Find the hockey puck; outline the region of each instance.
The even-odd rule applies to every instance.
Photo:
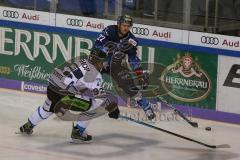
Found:
[[[206,127],[205,130],[207,131],[211,131],[211,127]]]

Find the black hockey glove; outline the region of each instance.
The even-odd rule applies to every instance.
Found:
[[[119,108],[116,108],[116,109],[108,114],[109,117],[114,119],[118,119],[119,118],[120,112]]]

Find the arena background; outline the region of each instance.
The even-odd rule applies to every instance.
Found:
[[[114,20],[110,20],[65,14],[14,8],[10,7],[0,7],[0,87],[5,88],[19,90],[29,92],[46,93],[46,89],[47,79],[53,68],[67,60],[82,54],[89,54],[95,39],[103,28],[111,24],[116,24]],[[240,84],[239,76],[240,72],[240,38],[238,37],[188,30],[185,28],[179,29],[175,29],[150,25],[134,24],[132,31],[139,40],[138,54],[142,61],[150,63],[159,63],[170,66],[182,59],[186,55],[191,57],[193,61],[204,76],[204,80],[198,79],[207,85],[204,91],[206,96],[198,95],[201,90],[196,87],[189,95],[188,90],[183,91],[184,94],[177,95],[178,92],[166,95],[165,98],[179,109],[185,111],[190,109],[193,116],[201,118],[240,124],[240,110],[239,106]],[[105,81],[104,85],[107,89],[111,89],[110,81]],[[188,80],[194,80],[194,77],[189,77]],[[174,84],[175,90],[180,87]],[[193,94],[195,97],[188,97]]]

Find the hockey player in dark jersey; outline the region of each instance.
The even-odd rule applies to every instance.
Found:
[[[118,84],[119,87],[123,89],[125,93],[127,93],[130,97],[135,99],[137,103],[145,112],[149,120],[152,120],[155,116],[155,115],[151,107],[150,102],[146,98],[142,97],[140,90],[132,90],[130,86],[134,86],[133,80],[125,78],[129,72],[134,72],[140,77],[140,82],[143,87],[147,87],[148,83],[148,74],[143,72],[140,59],[137,56],[137,50],[138,42],[135,36],[130,32],[130,28],[132,27],[133,23],[132,17],[128,15],[118,16],[117,25],[111,25],[105,28],[95,41],[94,47],[101,50],[107,54],[107,60],[104,64],[104,68],[103,72],[109,73],[112,77]],[[130,70],[125,68],[121,66],[121,61],[127,58]],[[119,51],[119,47],[121,48]]]

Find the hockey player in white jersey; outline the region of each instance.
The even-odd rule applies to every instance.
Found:
[[[80,60],[65,66],[61,69],[56,68],[52,74],[49,79],[49,84],[47,90],[47,97],[43,105],[39,106],[36,110],[28,119],[27,123],[20,127],[20,133],[29,134],[33,134],[33,128],[39,124],[42,121],[46,119],[59,110],[59,105],[63,104],[70,110],[86,112],[86,111],[93,110],[100,106],[96,101],[95,97],[101,94],[102,90],[101,85],[102,81],[102,77],[100,73],[103,66],[103,62],[107,56],[98,49],[93,49],[88,59],[80,59]],[[73,127],[71,137],[74,140],[88,141],[92,140],[92,136],[87,133],[86,129],[88,125],[89,121],[77,121],[76,125]],[[109,113],[109,118],[118,118],[119,114],[119,110],[117,106],[117,102],[113,101],[106,108],[110,106],[111,109],[106,109]],[[74,106],[75,101],[76,102],[81,105]]]

